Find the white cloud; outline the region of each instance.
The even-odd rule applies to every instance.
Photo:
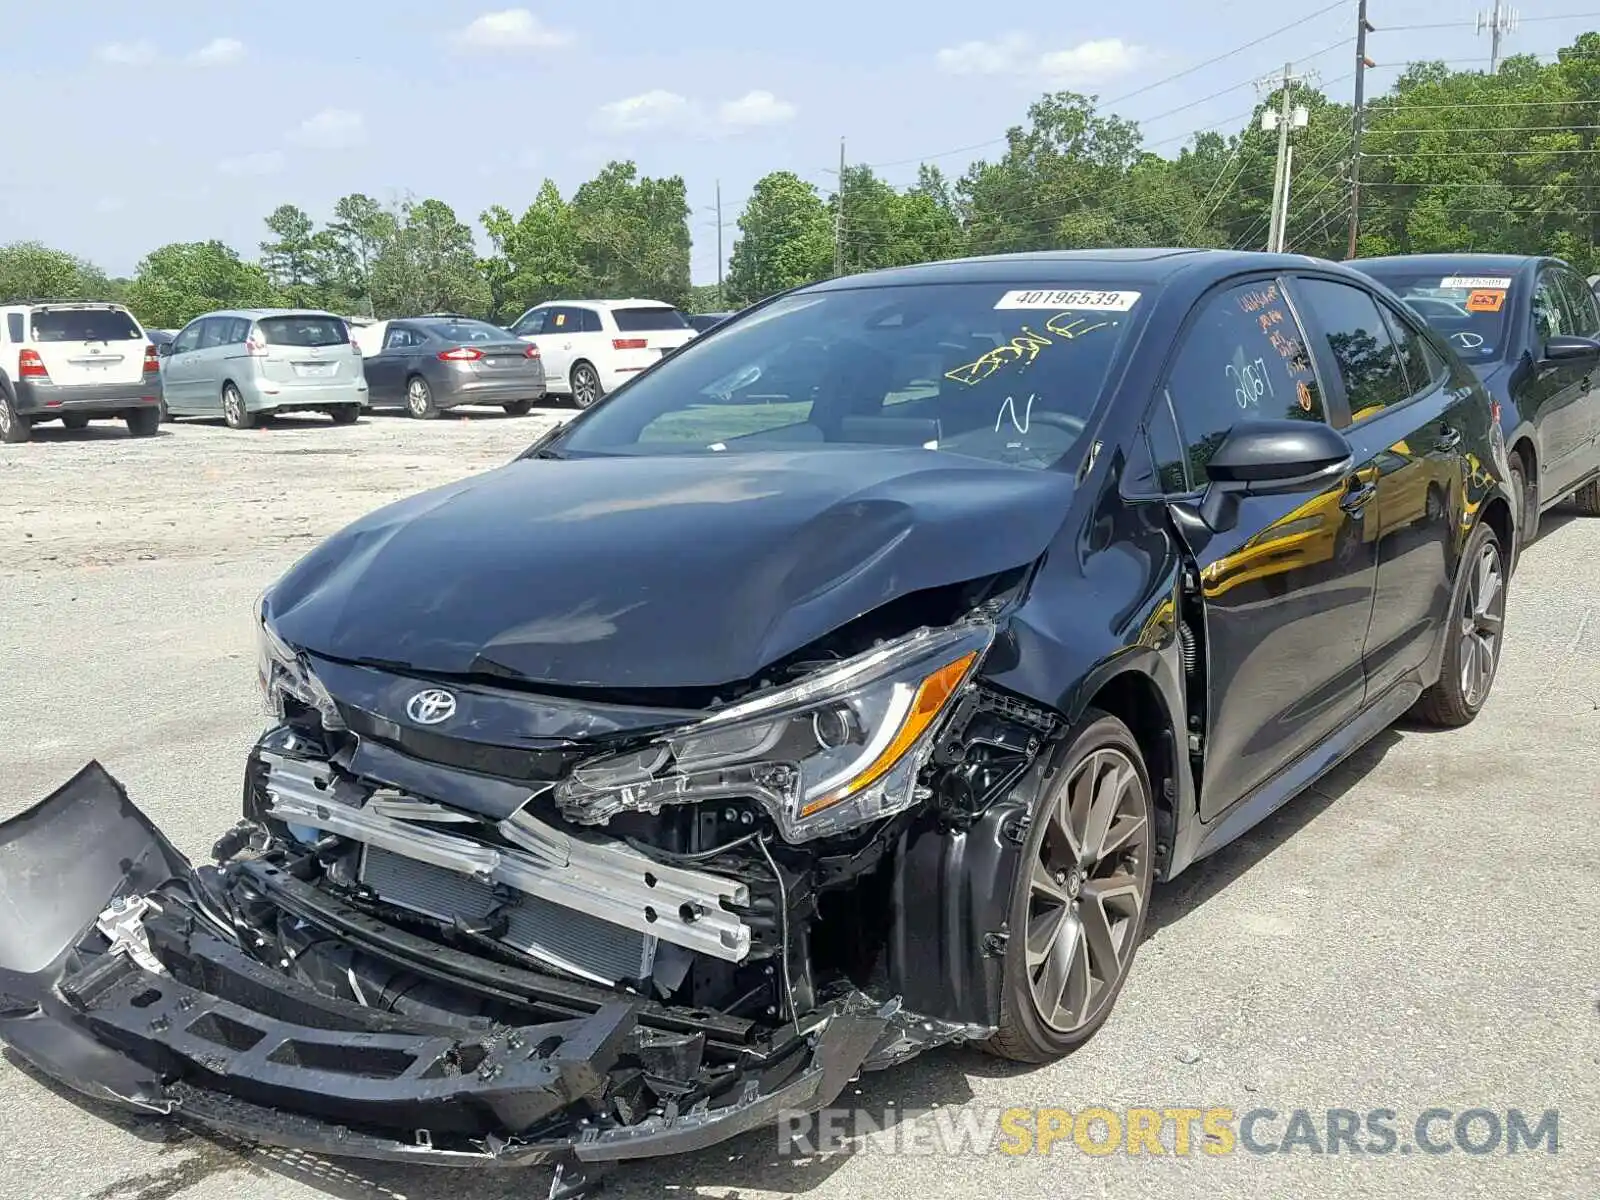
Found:
[[[718,119],[724,126],[735,129],[745,129],[776,125],[792,120],[797,114],[798,110],[794,104],[780,99],[770,92],[763,90],[752,90],[740,98],[724,102],[718,108]]]
[[[656,130],[703,136],[716,136],[780,124],[794,118],[798,111],[796,106],[764,90],[754,90],[740,97],[713,105],[664,89],[657,89],[602,105],[595,115],[594,126],[610,134],[633,133]]]
[[[518,8],[483,13],[454,35],[453,41],[461,49],[479,51],[512,51],[557,48],[568,45],[574,40],[571,33],[548,26],[528,9]]]
[[[262,176],[275,174],[281,171],[285,164],[285,155],[279,151],[262,151],[235,157],[224,158],[217,164],[217,168],[222,174],[239,177]]]
[[[158,56],[158,49],[154,42],[147,40],[139,40],[132,42],[115,42],[104,44],[96,48],[95,55],[103,62],[120,65],[140,66],[152,64]]]
[[[672,127],[685,128],[699,123],[699,107],[682,95],[661,89],[651,91],[602,105],[597,114],[597,124],[611,132],[635,132]]]
[[[366,129],[363,114],[351,110],[327,108],[308,118],[289,134],[289,140],[303,146],[321,149],[341,149],[359,144],[366,139]]]
[[[1031,38],[1013,32],[993,41],[971,41],[937,51],[937,61],[940,68],[950,74],[991,76],[1014,75],[1028,80],[1070,85],[1096,83],[1127,73],[1148,62],[1149,55],[1145,48],[1114,38],[1092,40],[1061,50],[1038,52]]]
[[[212,40],[189,55],[189,62],[199,65],[228,65],[238,61],[244,56],[245,46],[240,40],[227,37],[220,37]]]

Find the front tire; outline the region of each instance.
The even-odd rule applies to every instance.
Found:
[[[512,416],[524,416],[531,412],[533,405],[533,400],[525,398],[504,403],[502,406],[505,412]]]
[[[229,428],[240,430],[252,428],[257,422],[257,414],[250,412],[246,406],[241,394],[235,384],[229,383],[223,389],[222,399],[224,419]]]
[[[1151,785],[1138,743],[1124,723],[1112,715],[1090,710],[1057,767],[1045,775],[1033,806],[1011,898],[998,1031],[985,1045],[990,1053],[1020,1062],[1041,1063],[1060,1058],[1091,1037],[1106,1020],[1127,977],[1142,936],[1153,878],[1154,816]]]
[[[573,404],[580,409],[587,409],[603,397],[604,391],[597,372],[593,366],[585,362],[578,362],[572,369],[570,378]]]
[[[127,411],[124,418],[130,436],[136,438],[156,435],[161,423],[161,410],[157,407],[146,407]]]
[[[1520,559],[1521,552],[1537,537],[1540,513],[1540,507],[1535,483],[1530,478],[1520,456],[1514,454],[1510,462],[1510,489],[1516,513],[1515,545],[1512,549],[1513,566]]]
[[[440,414],[435,404],[428,382],[420,376],[413,376],[407,381],[406,407],[408,414],[414,419],[434,419]]]
[[[1440,727],[1461,727],[1474,719],[1489,696],[1497,670],[1503,635],[1506,594],[1506,554],[1491,526],[1480,520],[1469,540],[1460,562],[1458,578],[1444,634],[1446,641],[1439,680],[1419,698],[1412,711],[1421,721]]]

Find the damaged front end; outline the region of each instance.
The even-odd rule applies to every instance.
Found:
[[[695,707],[602,704],[517,691],[497,683],[421,680],[382,667],[316,660],[278,641],[264,613],[262,676],[280,722],[257,743],[246,772],[243,822],[216,844],[216,865],[191,866],[96,763],[0,832],[0,1010],[0,1037],[43,1073],[93,1096],[267,1144],[367,1158],[454,1164],[562,1163],[574,1189],[601,1163],[689,1151],[831,1102],[852,1078],[937,1045],[989,1037],[996,1021],[1007,906],[1030,798],[1057,724],[1052,713],[987,688],[977,673],[996,636],[995,610],[976,607],[949,623],[793,662],[729,701]]]

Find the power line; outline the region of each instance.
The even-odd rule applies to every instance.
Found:
[[[1468,24],[1464,19],[1455,21],[1386,25],[1380,27],[1381,32],[1415,31],[1454,28],[1463,28]],[[1530,17],[1519,17],[1520,22],[1525,23],[1587,19],[1600,17],[1600,12],[1587,12]]]

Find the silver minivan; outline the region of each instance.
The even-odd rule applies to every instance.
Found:
[[[355,423],[368,399],[361,354],[344,319],[322,310],[282,309],[243,309],[212,312],[194,319],[166,346],[160,347],[165,406],[170,416],[222,416],[232,429],[250,428],[262,414],[290,411],[323,411],[339,424]]]

